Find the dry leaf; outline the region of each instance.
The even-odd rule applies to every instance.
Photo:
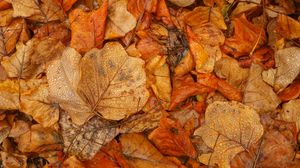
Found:
[[[186,133],[183,127],[178,120],[174,120],[164,117],[163,116],[160,122],[160,126],[150,133],[148,137],[150,141],[152,141],[162,154],[180,157],[186,156],[194,158],[196,157],[196,152],[189,138],[189,136],[187,132]]]
[[[71,155],[75,155],[81,159],[92,159],[99,149],[112,140],[120,131],[110,123],[98,117],[94,117],[88,121],[85,125],[77,125],[71,121],[69,116],[64,112],[61,115],[59,123],[60,123],[62,134],[65,152]]]
[[[54,150],[61,150],[62,148],[62,140],[59,134],[54,129],[50,128],[45,128],[40,125],[41,124],[31,125],[30,131],[26,132],[26,133],[21,135],[17,140],[18,145],[18,149],[22,152],[40,152]]]
[[[128,56],[122,45],[116,42],[107,43],[102,50],[94,49],[88,52],[82,59],[80,63],[81,71],[81,78],[78,87],[78,92],[84,101],[89,107],[91,112],[97,113],[107,119],[118,120],[125,118],[139,111],[145,104],[149,96],[148,90],[146,88],[146,75],[143,68],[144,64],[144,61],[138,58]]]
[[[299,130],[300,128],[300,99],[294,99],[296,100],[291,100],[288,102],[283,104],[282,106],[282,110],[279,118],[287,122],[295,122],[297,126],[297,130]]]
[[[0,134],[0,143],[1,143],[8,137],[10,133],[11,127],[8,122],[4,120],[5,121],[0,121],[0,127],[1,125]]]
[[[77,159],[76,156],[72,156],[70,157],[63,162],[62,167],[63,168],[86,168],[84,164]]]
[[[180,7],[186,7],[193,4],[195,1],[196,0],[168,0],[171,2],[176,5]]]
[[[186,74],[192,70],[194,69],[195,65],[195,63],[193,57],[190,52],[186,52],[185,56],[182,59],[175,68],[174,73],[175,71],[175,76],[182,76]]]
[[[114,1],[109,1],[109,10],[107,26],[105,32],[105,39],[110,39],[122,37],[127,33],[133,29],[134,29],[137,23],[137,21],[135,17],[129,12],[128,13],[127,8],[128,0],[112,0]]]
[[[255,109],[260,113],[274,111],[279,104],[280,104],[280,100],[274,92],[271,86],[270,86],[263,81],[262,76],[263,69],[260,65],[254,64],[253,63],[250,69],[249,76],[245,89],[244,94],[243,103],[249,106],[251,106]]]
[[[277,69],[275,77],[274,88],[276,91],[280,91],[286,87],[297,77],[300,72],[300,48],[296,47],[289,47],[291,48],[287,48],[279,50],[275,53],[275,57],[276,65]]]
[[[72,33],[70,46],[76,49],[79,53],[84,53],[95,47],[100,48],[102,48],[104,39],[105,31],[106,20],[108,13],[108,4],[107,0],[104,2],[101,7],[96,10],[94,10],[90,12],[85,12],[83,9],[77,8],[71,11],[69,15],[69,19],[71,23],[71,31]]]
[[[256,111],[251,108],[240,103],[232,102],[214,102],[207,107],[205,115],[205,124],[195,131],[194,135],[201,136],[205,143],[209,147],[213,149],[213,153],[203,154],[199,156],[200,163],[201,162],[209,166],[212,166],[216,164],[221,168],[230,167],[230,160],[234,158],[236,154],[243,151],[248,149],[251,145],[255,143],[260,139],[263,134],[263,126],[261,125],[259,116]]]
[[[300,96],[300,82],[296,82],[292,83],[289,87],[286,88],[282,91],[278,93],[278,96],[281,101],[288,101],[294,99],[295,99]]]
[[[215,66],[214,71],[219,78],[227,79],[226,80],[227,82],[236,88],[243,90],[245,86],[248,77],[249,71],[249,69],[247,69],[241,68],[236,60],[230,57],[225,57],[216,62]]]
[[[0,0],[0,10],[5,10],[11,8],[10,0]]]
[[[0,22],[0,26],[6,26],[10,24],[13,19],[13,11],[12,9],[8,9],[6,10],[0,11],[0,18],[1,18]]]
[[[39,1],[31,0],[11,0],[12,5],[14,10],[13,16],[16,17],[25,17],[31,20],[36,21],[47,23],[51,21],[59,20],[63,20],[64,18],[64,13],[61,7],[53,0],[43,0]]]
[[[171,162],[160,153],[143,135],[139,134],[131,133],[133,134],[122,134],[120,138],[120,142],[122,146],[123,153],[127,159],[128,163],[134,168],[177,168],[178,166]]]
[[[300,22],[288,16],[283,14],[279,14],[278,18],[277,19],[276,28],[276,32],[278,33],[283,37],[289,39],[295,39],[300,38]]]
[[[1,155],[2,165],[7,168],[27,168],[27,157],[23,155],[14,154],[1,151]]]
[[[30,129],[29,123],[22,120],[15,120],[13,124],[9,134],[9,137],[13,137],[14,138],[18,137],[23,134],[31,130]]]
[[[35,27],[37,28],[33,29],[34,33],[34,37],[40,39],[48,36],[52,39],[55,40],[59,40],[63,42],[64,43],[69,42],[70,38],[70,32],[66,25],[63,23],[59,24],[54,22],[55,23],[49,23],[45,25],[39,26],[41,27]]]
[[[193,11],[189,12],[187,12],[184,16],[184,20],[187,25],[194,27],[192,26],[197,26],[210,22],[216,26],[220,29],[225,30],[227,29],[227,27],[224,21],[223,15],[221,13],[218,7],[211,8],[209,7],[200,6],[193,9]]]

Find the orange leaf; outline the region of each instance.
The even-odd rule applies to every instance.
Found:
[[[171,100],[169,110],[173,110],[177,105],[188,98],[188,97],[193,96],[200,94],[207,93],[212,91],[215,89],[199,84],[201,83],[194,82],[193,78],[189,75],[184,75],[186,76],[178,77],[174,77],[172,94],[171,96]]]
[[[70,46],[82,53],[86,52],[95,47],[100,48],[102,48],[104,39],[105,32],[105,28],[106,20],[108,12],[108,2],[109,1],[105,0],[101,7],[91,12],[86,12],[82,9],[78,8],[74,9],[69,15],[69,19],[71,23],[71,31],[72,33],[71,38],[71,42]]]
[[[0,11],[8,9],[12,7],[10,3],[9,3],[5,0],[0,0]]]
[[[160,20],[169,27],[172,27],[174,25],[172,21],[171,16],[166,4],[165,0],[159,0],[157,6],[156,17],[159,21]]]
[[[196,152],[190,140],[188,135],[185,131],[181,125],[179,121],[175,121],[165,117],[163,117],[160,122],[160,126],[152,132],[150,134],[148,137],[156,146],[162,153],[168,155],[181,157],[184,156],[188,156],[194,158],[196,157]]]
[[[300,22],[296,20],[283,14],[280,14],[277,19],[276,30],[282,37],[289,39],[293,39],[300,38]]]
[[[52,38],[50,39],[59,40],[66,43],[67,42],[69,41],[70,35],[69,31],[65,25],[64,24],[52,23],[48,23],[47,25],[43,25],[34,29],[33,28],[34,33],[34,37],[39,38],[41,38],[49,36]]]
[[[300,82],[294,82],[296,83],[292,83],[289,87],[286,88],[278,94],[279,99],[283,101],[288,101],[294,99],[295,99],[300,96]]]
[[[266,38],[265,31],[260,27],[249,22],[244,14],[239,17],[240,18],[235,18],[233,19],[234,25],[234,36],[226,39],[224,44],[222,48],[225,53],[233,55],[234,57],[238,57],[244,55],[248,55],[252,50],[256,44],[259,38],[259,42],[256,47],[257,48],[258,48],[266,42]]]
[[[218,79],[218,88],[217,90],[225,97],[230,100],[241,101],[242,101],[243,95],[242,97],[242,93],[239,90],[235,88],[226,81],[221,79]]]

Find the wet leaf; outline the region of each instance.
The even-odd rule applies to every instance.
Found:
[[[209,147],[213,149],[213,153],[203,154],[198,157],[201,162],[207,165],[214,165],[216,164],[220,167],[230,167],[230,160],[234,158],[236,154],[243,151],[248,149],[251,145],[255,143],[260,139],[263,134],[263,126],[261,125],[259,116],[254,109],[251,108],[240,103],[232,102],[214,102],[207,107],[205,115],[205,121],[204,125],[195,131],[194,136],[201,136],[205,143]]]
[[[249,76],[244,93],[243,103],[246,105],[251,106],[255,109],[260,113],[272,111],[274,111],[279,104],[280,104],[280,100],[274,92],[271,86],[264,82],[262,78],[262,74],[263,70],[261,66],[253,63],[250,69]]]
[[[196,157],[196,152],[189,138],[189,136],[187,132],[186,133],[183,127],[178,120],[174,120],[164,117],[160,120],[160,126],[150,133],[148,137],[150,141],[152,141],[157,148],[162,152],[162,154],[181,157],[186,156],[194,158]]]
[[[90,12],[85,12],[83,9],[77,8],[71,11],[69,15],[69,19],[71,23],[71,31],[72,33],[70,46],[76,49],[79,53],[84,53],[95,47],[100,48],[104,47],[103,46],[104,37],[105,33],[105,28],[108,12],[108,4],[107,0],[101,5],[101,7],[96,10],[94,10]]]

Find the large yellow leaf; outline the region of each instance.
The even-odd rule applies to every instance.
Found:
[[[120,120],[140,110],[146,102],[149,96],[149,94],[146,88],[146,75],[143,67],[145,62],[141,59],[128,56],[122,45],[116,42],[111,43],[107,43],[102,50],[93,49],[86,54],[82,59],[80,63],[81,73],[81,78],[78,87],[78,92],[84,101],[89,107],[91,112],[97,113],[107,119],[114,120]]]
[[[205,117],[205,121],[204,125],[199,128],[195,131],[194,135],[201,136],[204,141],[206,145],[213,149],[213,153],[204,154],[200,155],[199,160],[204,164],[212,166],[216,164],[221,168],[230,168],[230,162],[234,157],[238,153],[248,149],[251,145],[255,143],[260,139],[263,134],[263,126],[261,125],[259,116],[255,110],[251,108],[240,103],[234,102],[221,102],[217,101],[209,105],[206,110]]]

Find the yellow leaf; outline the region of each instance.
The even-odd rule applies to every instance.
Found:
[[[205,117],[205,124],[196,130],[194,134],[196,136],[201,136],[206,145],[213,149],[213,153],[204,154],[200,155],[198,159],[203,163],[209,166],[212,166],[216,164],[221,168],[230,168],[230,162],[235,156],[237,154],[247,149],[259,140],[263,134],[263,127],[260,121],[259,115],[251,108],[240,103],[234,102],[221,102],[217,101],[209,105],[206,110]]]

